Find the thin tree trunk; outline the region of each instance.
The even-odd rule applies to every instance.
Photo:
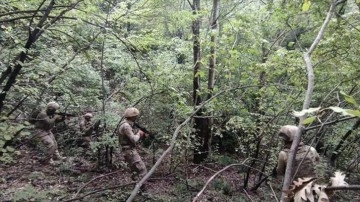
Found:
[[[193,57],[194,67],[193,90],[193,99],[195,107],[201,104],[202,100],[198,93],[200,90],[200,77],[199,73],[201,68],[201,51],[200,36],[200,32],[201,18],[197,16],[192,24],[193,37]],[[205,112],[205,109],[202,109],[197,112],[195,119],[194,117],[195,141],[194,157],[193,162],[196,163],[201,163],[207,156],[207,154],[203,147],[204,143],[204,138],[208,132],[208,121],[206,118],[202,118]],[[200,0],[193,0],[192,8],[194,15],[198,15],[198,11],[200,10]]]

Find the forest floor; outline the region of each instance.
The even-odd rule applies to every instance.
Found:
[[[135,182],[131,180],[130,174],[124,165],[122,157],[119,153],[115,154],[114,163],[116,168],[111,169],[105,168],[99,168],[96,163],[86,159],[86,155],[80,153],[70,157],[69,152],[66,160],[55,165],[43,165],[39,163],[39,150],[24,144],[19,150],[21,153],[14,157],[14,162],[0,165],[0,201],[61,201],[65,202],[74,201],[125,201],[129,196],[134,187]],[[210,177],[226,166],[213,162],[200,165],[177,163],[171,162],[169,156],[160,166],[146,183],[146,188],[144,192],[138,194],[135,201],[191,201],[202,188]],[[256,193],[252,193],[244,191],[243,187],[242,175],[239,169],[235,166],[226,170],[216,177],[209,185],[198,200],[199,201],[276,201],[271,191],[259,188]],[[145,161],[149,170],[153,163],[151,155],[145,155]]]

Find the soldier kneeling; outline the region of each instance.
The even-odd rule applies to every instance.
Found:
[[[319,162],[319,155],[316,150],[316,149],[310,146],[306,145],[302,142],[299,143],[296,155],[294,165],[295,179],[302,177],[316,177],[315,167]],[[279,135],[283,140],[284,144],[283,150],[279,153],[277,169],[276,170],[278,176],[281,176],[285,174],[286,167],[288,155],[290,149],[294,138],[299,129],[297,126],[287,125],[280,128]]]

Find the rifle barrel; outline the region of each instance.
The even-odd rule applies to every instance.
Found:
[[[74,117],[77,115],[63,112],[55,112],[55,114],[65,116],[70,116]]]

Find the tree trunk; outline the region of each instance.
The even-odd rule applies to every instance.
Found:
[[[193,60],[194,64],[193,91],[193,101],[195,107],[201,104],[202,100],[198,93],[200,90],[200,79],[199,72],[201,68],[201,55],[200,38],[199,40],[200,34],[201,17],[196,17],[192,23],[193,41]],[[207,119],[203,119],[202,117],[205,111],[206,110],[202,109],[197,112],[195,119],[194,118],[195,140],[194,158],[193,161],[195,163],[200,163],[207,157],[207,153],[203,147],[203,142],[205,136],[206,138],[208,131],[208,126]],[[194,13],[192,14],[197,15],[200,8],[200,0],[193,0],[192,8]]]

